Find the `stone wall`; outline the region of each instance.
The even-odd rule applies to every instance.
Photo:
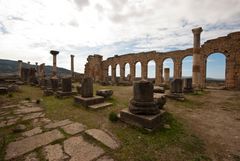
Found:
[[[190,48],[185,50],[180,50],[168,52],[159,52],[153,51],[136,53],[132,53],[120,56],[116,55],[107,59],[103,61],[101,55],[90,55],[87,60],[89,60],[85,66],[85,75],[91,77],[96,81],[105,81],[108,77],[108,70],[110,65],[112,69],[111,79],[112,83],[116,81],[116,67],[119,63],[120,67],[120,80],[126,80],[125,75],[125,64],[130,63],[130,75],[131,81],[135,80],[135,67],[136,63],[141,62],[141,75],[143,79],[147,79],[147,66],[149,61],[154,60],[156,65],[155,84],[158,85],[164,82],[163,77],[163,63],[165,59],[170,58],[173,60],[174,66],[174,79],[181,78],[182,76],[182,61],[185,57],[193,55],[193,50],[194,49]],[[226,79],[225,84],[226,88],[240,88],[240,32],[234,32],[236,33],[231,33],[224,37],[220,37],[215,39],[206,41],[200,48],[200,76],[201,74],[200,86],[204,88],[206,79],[206,65],[207,57],[213,53],[219,52],[224,54],[226,57]]]

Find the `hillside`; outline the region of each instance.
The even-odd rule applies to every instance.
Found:
[[[18,70],[18,62],[16,61],[10,60],[0,59],[0,75],[8,75],[17,74]],[[71,71],[67,69],[63,68],[57,68],[59,76],[62,76],[71,75]],[[45,66],[45,71],[47,76],[51,75],[52,67],[53,66]],[[23,63],[23,67],[27,67],[28,65],[29,64]],[[33,67],[35,67],[35,65],[30,65]]]

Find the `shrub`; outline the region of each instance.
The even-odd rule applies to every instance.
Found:
[[[40,104],[40,99],[37,99],[36,102],[36,104]]]
[[[10,97],[13,97],[13,95],[14,94],[10,93],[9,92],[8,97],[12,98]]]
[[[112,122],[117,122],[119,118],[118,119],[117,113],[113,112],[112,111],[109,115],[109,120]]]

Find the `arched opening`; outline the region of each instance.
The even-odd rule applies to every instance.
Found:
[[[135,65],[135,78],[136,80],[140,80],[142,76],[141,75],[141,63],[139,62],[138,61]]]
[[[224,54],[220,53],[212,53],[207,57],[206,64],[206,86],[209,87],[220,88],[225,87],[225,83],[226,65],[226,56]]]
[[[163,72],[162,70],[164,79],[165,77],[164,69],[166,68],[169,68],[169,76],[171,81],[173,79],[174,69],[174,63],[172,58],[168,58],[164,60],[163,63]]]
[[[148,67],[147,72],[147,76],[148,80],[152,81],[154,83],[155,82],[156,74],[156,64],[154,60],[152,60],[148,62],[147,69]]]
[[[110,64],[108,67],[108,76],[112,76],[112,66]]]
[[[127,78],[130,74],[130,65],[131,64],[127,63],[125,65],[125,78]]]
[[[118,63],[116,66],[116,80],[119,81],[120,79],[120,65]]]
[[[186,56],[182,61],[182,78],[192,78],[192,66],[193,62],[192,64],[193,60],[193,57],[191,56]]]

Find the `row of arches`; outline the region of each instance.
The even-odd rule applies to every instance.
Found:
[[[225,80],[226,60],[226,58],[224,54],[220,53],[212,53],[207,57],[206,68],[206,78],[220,79]],[[182,65],[181,76],[184,77],[192,77],[192,56],[187,56],[181,61]],[[156,77],[156,73],[157,69],[155,60],[149,60],[147,66],[147,78],[151,79],[155,79]],[[163,61],[162,70],[162,74],[164,79],[164,68],[168,68],[170,69],[170,73],[169,74],[171,78],[174,76],[174,62],[172,58],[168,58]],[[137,78],[141,78],[142,76],[142,66],[141,62],[136,62],[135,65],[135,73],[134,77]],[[129,62],[124,65],[124,78],[131,74],[130,66]],[[118,63],[115,68],[116,68],[115,75],[116,77],[120,77],[120,66]],[[108,76],[112,76],[112,67],[110,64],[108,67]]]

